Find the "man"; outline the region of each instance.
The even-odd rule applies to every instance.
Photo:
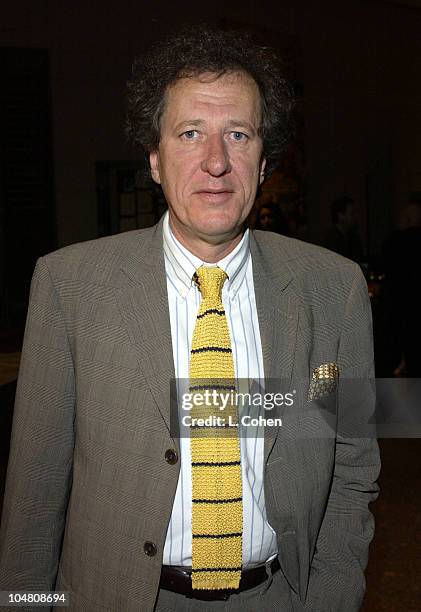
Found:
[[[358,230],[358,226],[354,208],[354,201],[349,196],[344,196],[335,199],[331,205],[331,218],[332,224],[327,233],[324,246],[338,253],[359,263],[363,261],[363,254],[361,240]]]
[[[273,168],[284,141],[290,93],[270,53],[233,34],[198,29],[180,34],[157,46],[137,64],[130,84],[129,134],[148,151],[152,178],[162,186],[170,212],[153,228],[68,247],[40,259],[34,277],[15,410],[15,419],[1,534],[0,588],[10,590],[62,590],[71,592],[71,610],[112,611],[236,610],[353,611],[360,607],[364,590],[364,571],[374,523],[367,504],[377,496],[378,449],[374,439],[341,436],[342,416],[358,408],[367,420],[373,408],[371,396],[334,409],[336,377],[369,379],[373,371],[370,310],[365,282],[357,265],[325,250],[270,233],[246,231],[244,227],[259,185]],[[203,445],[193,436],[177,438],[170,416],[170,379],[222,378],[284,380],[294,386],[301,400],[284,415],[284,425],[265,429],[264,437],[231,435],[218,440],[216,426]],[[326,410],[317,404],[320,391],[319,379],[328,385],[327,407],[333,409],[334,428],[326,427]]]

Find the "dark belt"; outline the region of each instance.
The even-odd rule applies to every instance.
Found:
[[[234,589],[224,590],[220,589],[216,590],[192,590],[191,569],[178,566],[173,566],[163,565],[161,575],[160,584],[160,588],[184,595],[189,598],[211,601],[212,600],[226,600],[233,594],[251,589],[263,583],[268,577],[265,564],[257,567],[244,570],[241,574],[240,584],[238,589]],[[280,569],[280,564],[277,556],[270,564],[272,576]]]

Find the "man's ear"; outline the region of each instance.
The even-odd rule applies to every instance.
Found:
[[[260,186],[263,182],[265,178],[265,173],[264,173],[266,165],[266,158],[263,157],[260,163],[260,169],[259,184]]]
[[[151,175],[154,181],[159,184],[161,183],[159,169],[159,155],[157,150],[149,152],[149,159],[150,163]]]

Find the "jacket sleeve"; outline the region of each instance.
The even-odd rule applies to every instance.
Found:
[[[312,612],[357,612],[361,606],[365,589],[364,571],[367,564],[369,545],[374,533],[374,519],[367,506],[378,497],[378,487],[376,483],[380,469],[379,449],[372,427],[368,426],[375,409],[374,370],[371,309],[366,284],[359,266],[355,266],[352,287],[348,296],[339,346],[338,363],[340,374],[338,405],[338,427],[336,439],[335,464],[332,485],[323,521],[317,539],[315,552],[311,566],[305,609]]]
[[[72,358],[61,305],[44,258],[40,258],[37,263],[33,277],[16,395],[10,453],[0,534],[0,590],[54,590],[64,528],[72,471],[74,430],[74,375]]]

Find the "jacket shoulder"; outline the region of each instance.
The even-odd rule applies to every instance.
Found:
[[[158,236],[157,226],[139,230],[135,230],[119,234],[73,244],[61,248],[42,257],[53,279],[58,279],[95,281],[99,283],[110,284],[116,272],[132,253],[141,250]]]
[[[359,265],[353,261],[324,247],[297,239],[265,231],[256,230],[253,232],[257,244],[261,251],[262,255],[289,267],[294,272],[294,276],[308,272],[313,272],[325,270],[337,270],[352,271],[361,270]]]

